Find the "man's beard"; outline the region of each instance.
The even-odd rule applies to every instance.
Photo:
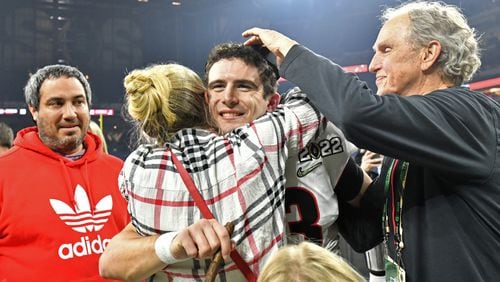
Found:
[[[62,138],[59,138],[51,136],[47,136],[40,132],[40,137],[43,143],[53,150],[59,153],[66,154],[72,151],[79,147],[83,142],[83,136],[76,135],[70,136],[66,136]]]
[[[50,127],[42,120],[39,120],[38,124],[38,129],[40,138],[45,145],[54,151],[63,154],[68,154],[75,150],[83,144],[83,140],[88,128],[84,128],[84,125],[80,125],[81,132],[68,136],[63,136],[62,138],[52,135],[48,135],[45,129]],[[56,130],[56,135],[58,132]]]

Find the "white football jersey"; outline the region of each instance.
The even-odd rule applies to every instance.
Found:
[[[305,240],[314,242],[334,252],[338,252],[338,242],[339,236],[337,227],[335,223],[339,213],[337,199],[334,189],[350,156],[349,145],[340,129],[336,127],[333,123],[329,122],[323,134],[315,139],[297,155],[290,155],[286,165],[286,193],[287,235],[288,243],[298,243]]]

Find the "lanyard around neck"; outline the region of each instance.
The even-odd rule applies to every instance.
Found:
[[[400,251],[404,248],[403,235],[402,215],[403,205],[403,194],[406,184],[406,179],[409,163],[403,161],[400,166],[399,174],[399,178],[395,177],[398,168],[399,160],[393,159],[386,175],[385,182],[385,194],[390,193],[390,197],[386,197],[386,202],[384,206],[383,217],[384,230],[386,241],[391,231],[389,221],[389,218],[392,225],[392,232],[394,236],[394,243],[398,257],[400,255]],[[400,189],[399,189],[395,186],[400,186]],[[399,180],[399,183],[395,181]]]

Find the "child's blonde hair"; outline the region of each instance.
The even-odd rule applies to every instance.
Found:
[[[295,282],[318,281],[339,281],[354,282],[365,281],[365,279],[340,257],[321,247],[313,243],[307,242],[303,242],[297,245],[287,245],[273,255],[266,264],[258,278],[258,282]]]

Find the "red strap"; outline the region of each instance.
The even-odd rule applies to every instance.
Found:
[[[214,219],[213,215],[206,204],[189,174],[183,165],[182,165],[173,152],[171,152],[171,158],[183,181],[201,212],[203,216],[207,219]]]
[[[170,151],[172,160],[182,179],[185,185],[189,191],[195,202],[202,214],[206,219],[214,219],[213,215],[206,204],[203,198],[186,169],[180,162],[172,151]],[[248,281],[253,282],[257,280],[255,275],[247,263],[240,255],[235,248],[230,254],[231,257],[236,264],[240,270],[244,274]]]
[[[253,272],[249,267],[248,263],[242,258],[236,249],[235,248],[232,252],[231,250],[230,256],[244,275],[249,282],[256,282],[257,278]]]

